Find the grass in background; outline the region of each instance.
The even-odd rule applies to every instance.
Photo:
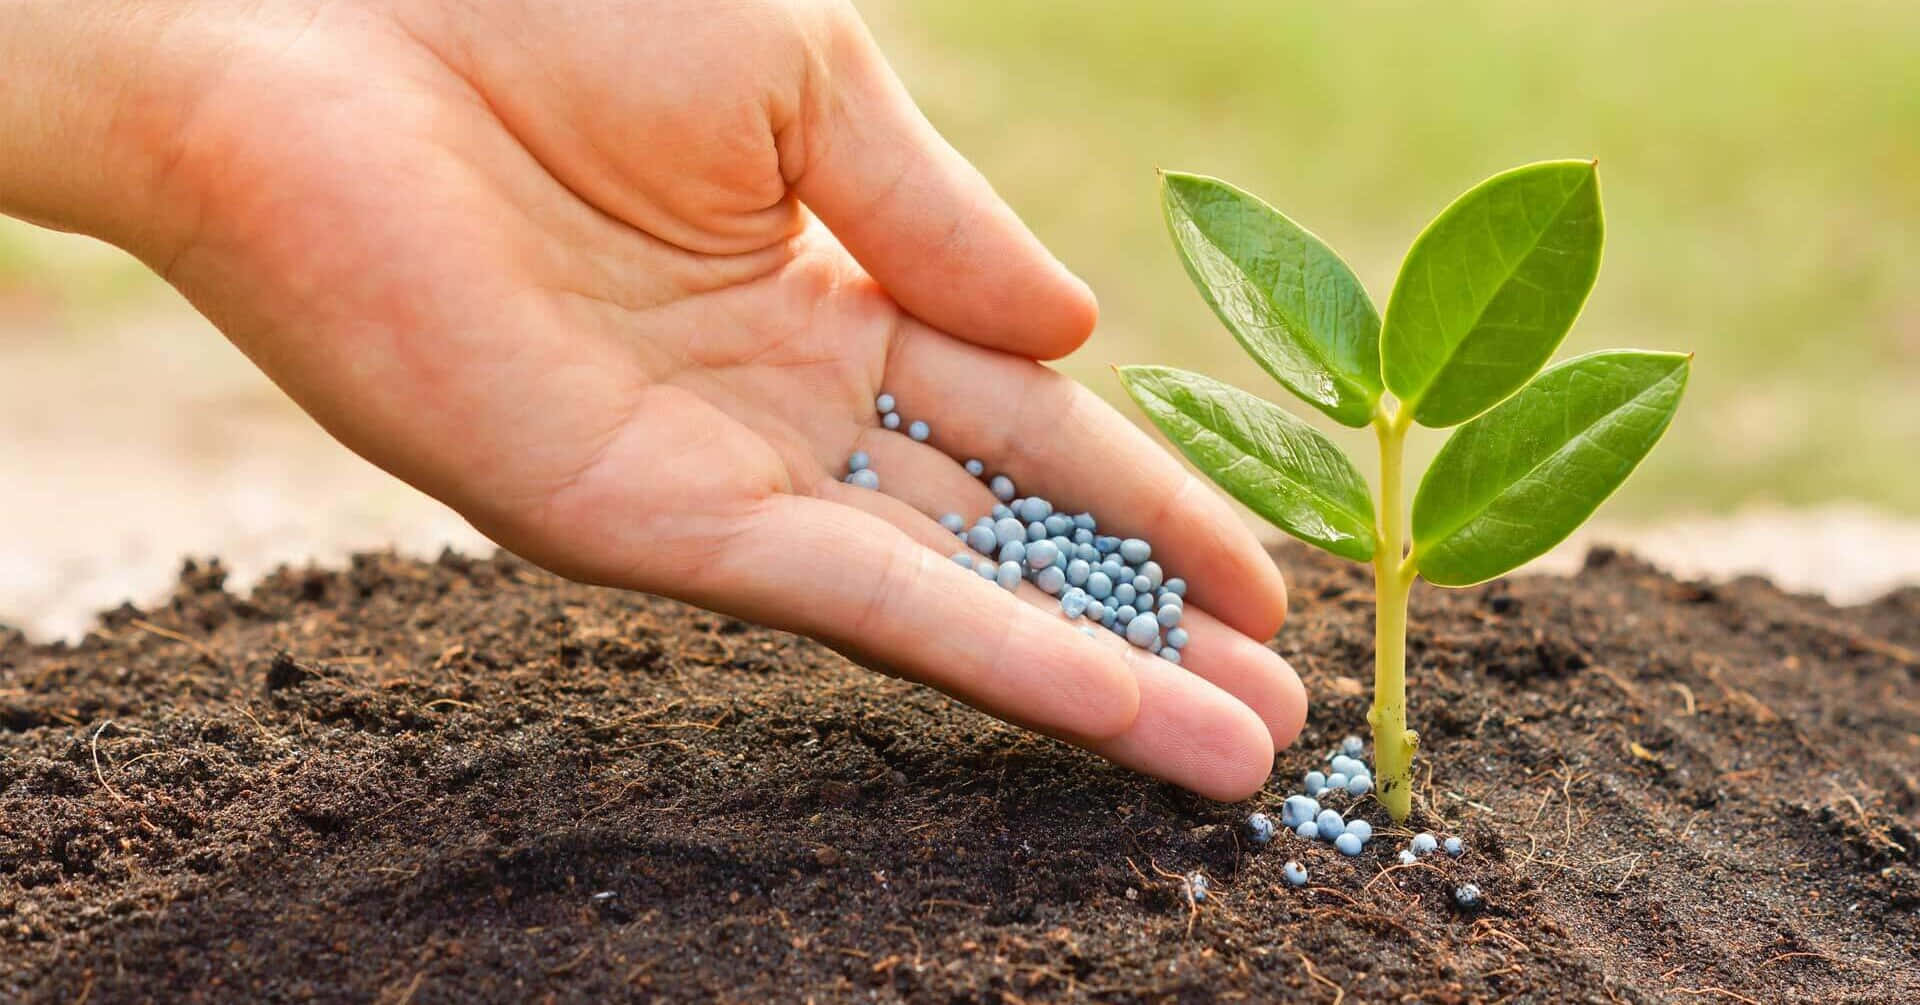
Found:
[[[1257,192],[1343,251],[1384,308],[1396,265],[1419,229],[1453,197],[1491,173],[1531,159],[1599,157],[1610,235],[1598,287],[1561,355],[1614,344],[1698,352],[1688,399],[1666,440],[1608,511],[1617,516],[1723,509],[1752,499],[1797,503],[1849,497],[1920,514],[1920,265],[1920,4],[1859,0],[1574,4],[1519,0],[1465,0],[1456,4],[1081,0],[873,0],[863,6],[902,75],[933,119],[1103,298],[1102,333],[1061,367],[1127,408],[1109,364],[1156,360],[1218,375],[1271,398],[1282,397],[1209,315],[1177,264],[1155,203],[1155,166],[1213,173]],[[179,306],[165,286],[130,259],[95,243],[0,220],[0,315],[57,313],[60,329],[84,337],[104,315]],[[1418,433],[1408,460],[1423,465],[1442,435]],[[1342,445],[1364,454],[1371,444],[1337,429]]]
[[[1273,399],[1280,396],[1212,318],[1180,270],[1155,205],[1155,166],[1217,174],[1264,197],[1346,253],[1383,308],[1398,261],[1425,221],[1476,181],[1519,162],[1558,157],[1598,157],[1609,226],[1607,255],[1595,293],[1560,356],[1615,344],[1697,351],[1694,385],[1668,438],[1613,506],[1616,516],[1726,507],[1758,498],[1793,503],[1856,497],[1909,513],[1920,512],[1920,311],[1920,58],[1920,4],[1849,2],[1551,4],[1528,0],[1486,0],[1442,5],[1184,0],[1174,3],[907,0],[868,9],[902,76],[933,119],[1103,298],[1102,334],[1061,367],[1119,403],[1123,396],[1107,365],[1151,359],[1222,376]],[[1443,437],[1430,432],[1414,448],[1430,454]]]
[[[133,310],[152,307],[171,295],[167,285],[137,260],[102,242],[69,234],[53,232],[0,216],[0,338],[17,337],[18,328],[51,329],[65,336],[85,337],[101,327],[102,322]]]

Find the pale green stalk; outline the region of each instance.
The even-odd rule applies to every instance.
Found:
[[[1372,423],[1379,441],[1381,469],[1378,533],[1374,558],[1376,605],[1376,655],[1374,702],[1368,716],[1373,732],[1375,795],[1397,823],[1405,820],[1411,812],[1411,764],[1418,745],[1418,735],[1406,727],[1406,636],[1409,592],[1416,573],[1405,539],[1402,473],[1405,434],[1411,422],[1411,411],[1403,406],[1391,413],[1377,408]]]

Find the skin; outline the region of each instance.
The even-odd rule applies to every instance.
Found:
[[[983,710],[1218,799],[1254,793],[1303,722],[1307,701],[1294,671],[1263,645],[1285,618],[1281,575],[1224,501],[1095,395],[1039,364],[1076,350],[1093,332],[1096,302],[917,111],[850,5],[792,0],[505,0],[206,0],[166,5],[117,0],[0,0],[0,211],[117,243],[159,271],[331,434],[373,463],[449,504],[502,546],[573,579],[662,594],[819,639],[869,667],[935,687]],[[1090,641],[1029,583],[1012,594],[957,566],[937,513],[985,514],[995,500],[954,458],[983,457],[1028,492],[1111,518],[1101,532],[1150,538],[1157,558],[1192,582],[1183,668],[1148,655],[1103,632]],[[926,444],[881,429],[872,405],[883,387],[934,431]],[[887,494],[842,484],[846,458],[867,450]]]

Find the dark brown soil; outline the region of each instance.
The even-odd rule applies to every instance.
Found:
[[[223,592],[219,569],[189,567],[168,606],[113,611],[81,646],[34,646],[0,629],[0,999],[447,1002],[569,1000],[818,1001],[1592,1000],[1721,1002],[1920,1001],[1920,590],[1851,610],[1784,595],[1756,580],[1715,587],[1678,583],[1627,557],[1598,551],[1580,581],[1538,577],[1416,596],[1414,719],[1425,740],[1421,826],[1467,835],[1468,854],[1391,868],[1406,832],[1384,832],[1358,860],[1286,836],[1258,851],[1240,837],[1248,805],[1215,805],[1007,727],[931,693],[852,668],[824,648],[665,601],[566,584],[514,560],[360,558],[348,571],[283,571],[246,599]],[[1372,598],[1362,572],[1288,548],[1295,614],[1275,645],[1301,669],[1318,704],[1301,748],[1281,754],[1269,809],[1331,744],[1363,723]],[[1212,877],[1214,897],[1192,909],[1173,876],[1198,868]],[[1487,892],[1484,912],[1457,911],[1449,894],[1463,880]],[[1280,865],[1297,856],[1314,873],[1309,888],[1285,888]]]

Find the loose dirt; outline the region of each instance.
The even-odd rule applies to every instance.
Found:
[[[1395,865],[1406,835],[1365,803],[1380,836],[1357,860],[1288,836],[1250,848],[1239,825],[1253,807],[1274,809],[1302,773],[1365,718],[1372,599],[1363,573],[1290,547],[1276,553],[1293,581],[1293,616],[1274,645],[1303,672],[1317,704],[1301,746],[1280,755],[1271,792],[1242,805],[1213,804],[992,721],[935,694],[858,670],[819,646],[663,600],[566,584],[511,558],[422,562],[371,554],[338,571],[282,570],[245,598],[225,592],[219,566],[189,566],[166,606],[112,611],[80,645],[37,646],[0,629],[0,1001],[881,1001],[1542,1000],[1731,1002],[1920,1001],[1920,589],[1851,609],[1784,594],[1755,579],[1714,586],[1678,582],[1627,556],[1597,550],[1581,578],[1523,577],[1468,591],[1417,590],[1412,717],[1423,738],[1417,826],[1466,836],[1467,855]],[[1191,905],[1176,878],[1193,869],[1211,876],[1213,897]],[[1449,894],[1466,880],[1486,891],[1485,910],[1463,914]],[[1279,877],[1287,858],[1306,862],[1313,882],[1292,890]]]

